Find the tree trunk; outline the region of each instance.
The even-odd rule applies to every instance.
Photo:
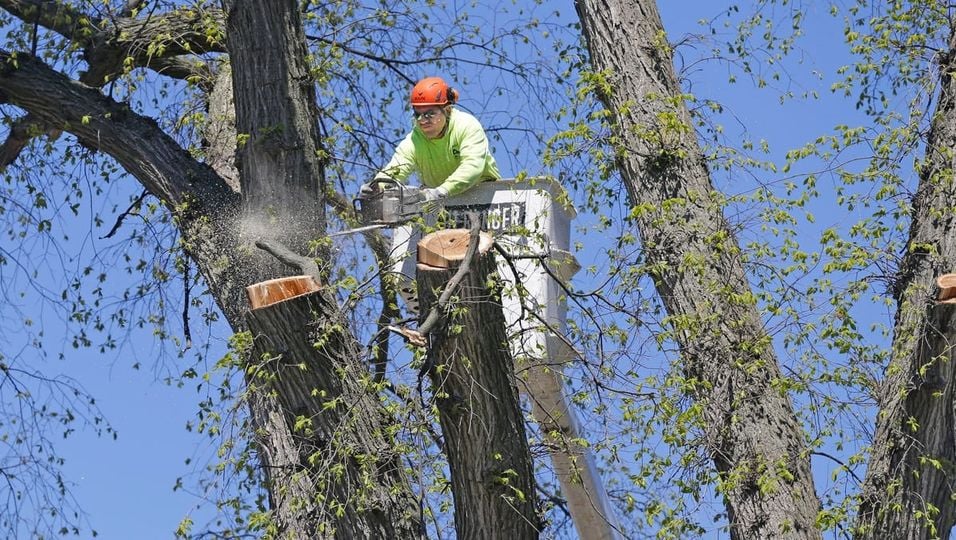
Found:
[[[249,375],[251,400],[269,480],[276,521],[293,538],[413,538],[421,536],[420,516],[407,481],[392,450],[398,426],[387,416],[377,395],[367,386],[371,376],[360,362],[360,349],[331,293],[322,291],[276,304],[275,308],[255,311],[248,320],[256,344],[250,366],[261,366],[264,380]],[[296,0],[232,0],[227,3],[227,43],[230,54],[237,127],[240,139],[239,164],[243,206],[243,231],[255,239],[274,241],[300,254],[309,252],[310,241],[324,236],[324,170],[319,155],[318,119],[314,87],[306,57],[305,39]],[[257,249],[244,264],[260,277],[272,268]]]
[[[460,264],[470,264],[468,271],[456,290],[454,304],[440,307],[446,319],[432,331],[426,359],[441,423],[445,453],[449,460],[454,500],[457,537],[463,540],[510,540],[539,538],[532,462],[514,376],[514,369],[498,292],[488,287],[498,268],[492,251],[477,252],[470,261],[463,261],[462,250],[429,258],[429,247],[439,235],[445,243],[451,230],[425,236],[419,246],[420,257],[445,266],[418,265],[417,274],[421,313],[429,313],[437,301],[436,291],[441,291],[456,273]],[[468,231],[459,230],[457,239],[450,242],[459,246],[468,245]]]
[[[409,489],[385,489],[381,486],[404,486],[404,474],[391,427],[392,421],[382,410],[377,395],[368,388],[371,378],[360,358],[360,346],[347,330],[347,323],[338,316],[338,307],[325,290],[301,294],[248,312],[248,327],[255,339],[252,354],[244,367],[268,485],[280,536],[299,539],[324,538],[417,538],[421,536],[418,520],[419,509]]]
[[[310,241],[323,236],[325,228],[324,168],[319,156],[318,118],[314,86],[307,60],[305,37],[296,1],[292,0],[230,0],[227,16],[227,41],[232,69],[237,128],[240,138],[238,163],[244,207],[244,225],[247,233],[277,239],[295,252],[307,253]]]
[[[718,489],[725,497],[732,538],[820,538],[815,519],[820,505],[814,489],[803,433],[788,397],[774,388],[782,378],[770,338],[763,327],[747,282],[737,246],[722,214],[722,197],[714,191],[685,106],[673,104],[681,92],[655,3],[649,0],[580,0],[576,2],[595,73],[607,73],[608,90],[598,92],[614,121],[613,129],[621,144],[614,151],[638,225],[646,262],[669,316],[672,336],[680,348],[684,373],[695,382],[693,396],[703,407],[706,444],[720,477]]]
[[[956,314],[952,303],[936,304],[936,277],[956,269],[956,225],[952,219],[956,188],[954,150],[956,146],[956,80],[952,76],[956,66],[956,36],[955,32],[950,38],[950,51],[940,55],[941,88],[936,112],[930,127],[925,160],[919,174],[920,180],[914,201],[909,243],[902,262],[895,289],[898,308],[895,321],[891,360],[880,389],[877,426],[863,488],[855,535],[857,539],[907,538],[914,539],[949,538],[956,521],[956,434],[956,389],[956,369],[952,357],[952,348],[956,338]]]

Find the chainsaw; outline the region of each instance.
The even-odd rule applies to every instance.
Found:
[[[361,193],[352,201],[353,207],[361,225],[359,227],[330,234],[330,237],[350,234],[382,228],[393,228],[408,222],[420,216],[423,210],[424,197],[419,187],[406,185],[392,179],[380,178],[368,183],[373,189]]]

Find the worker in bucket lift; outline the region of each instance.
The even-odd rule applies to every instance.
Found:
[[[444,199],[464,192],[479,182],[501,178],[497,165],[490,152],[487,136],[478,120],[470,114],[454,107],[459,93],[439,77],[428,77],[421,80],[412,88],[409,101],[413,111],[414,125],[410,133],[400,142],[388,164],[376,174],[374,181],[361,187],[362,193],[366,194],[379,188],[375,180],[390,179],[405,183],[412,173],[417,173],[423,186],[422,193],[426,208],[440,208]],[[394,230],[391,255],[396,262],[391,270],[398,274],[400,291],[410,312],[417,314],[418,308],[414,287],[415,257],[409,255],[410,247],[416,245],[421,232],[409,225]]]

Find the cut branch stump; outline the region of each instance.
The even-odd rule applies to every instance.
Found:
[[[269,306],[281,301],[312,292],[318,291],[320,287],[319,283],[311,276],[302,275],[296,276],[279,278],[256,283],[245,288],[250,306],[254,310]]]
[[[956,274],[949,273],[939,276],[936,280],[940,290],[937,300],[938,303],[956,303]]]

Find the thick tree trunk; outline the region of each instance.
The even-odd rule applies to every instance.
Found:
[[[339,318],[337,304],[321,289],[253,310],[248,314],[248,327],[255,339],[252,354],[244,366],[265,469],[277,526],[282,537],[302,539],[323,538],[359,539],[372,538],[416,538],[421,536],[418,519],[419,510],[410,490],[388,489],[381,486],[405,486],[400,454],[396,454],[391,420],[382,410],[376,394],[367,387],[372,379],[360,359],[360,346],[347,330],[347,322]]]
[[[412,492],[392,450],[397,426],[388,418],[376,393],[366,386],[371,376],[359,362],[360,350],[330,292],[320,292],[279,303],[274,309],[256,311],[249,319],[257,355],[250,359],[250,366],[262,365],[265,381],[249,376],[250,392],[264,458],[268,469],[276,522],[293,538],[414,538],[421,534],[420,516],[412,498]],[[318,117],[298,5],[295,0],[233,0],[227,2],[227,43],[230,54],[237,127],[240,136],[239,165],[243,205],[242,230],[253,239],[275,241],[301,254],[308,253],[310,241],[324,236],[324,169],[319,158]],[[252,253],[244,265],[260,276],[271,267]]]
[[[488,286],[498,269],[493,251],[487,250],[464,262],[470,265],[468,273],[456,290],[455,301],[443,309],[446,319],[431,332],[427,358],[432,364],[429,370],[443,434],[444,450],[449,462],[454,500],[457,538],[464,540],[513,540],[539,538],[532,462],[514,376],[514,369],[498,293]],[[417,273],[422,313],[428,313],[436,303],[437,295],[457,272],[462,257],[446,253],[443,258],[427,258],[434,263],[449,262],[445,268],[419,263]],[[468,244],[468,231],[458,231],[458,246]],[[421,258],[434,235],[424,237],[419,248]],[[440,231],[444,236],[452,231]]]
[[[953,345],[956,341],[956,307],[952,304],[936,304],[936,277],[956,270],[956,225],[953,218],[953,202],[956,198],[956,80],[952,75],[956,69],[956,37],[954,33],[947,54],[941,56],[941,87],[937,109],[930,128],[925,160],[920,172],[920,181],[914,201],[910,237],[896,285],[898,309],[895,322],[891,361],[880,389],[877,426],[863,488],[855,538],[861,539],[905,538],[914,539],[949,538],[956,521],[956,435],[956,368],[952,357]]]
[[[615,154],[638,224],[647,264],[668,314],[673,339],[679,344],[685,376],[695,381],[693,397],[703,405],[706,443],[720,476],[719,491],[725,496],[732,538],[820,538],[815,519],[820,505],[815,493],[803,433],[788,397],[775,388],[782,378],[769,336],[765,332],[750,293],[737,246],[722,214],[722,197],[714,191],[685,106],[673,103],[681,93],[654,1],[578,0],[576,4],[595,72],[608,74],[609,89],[599,95],[615,121],[615,135],[622,141]]]

